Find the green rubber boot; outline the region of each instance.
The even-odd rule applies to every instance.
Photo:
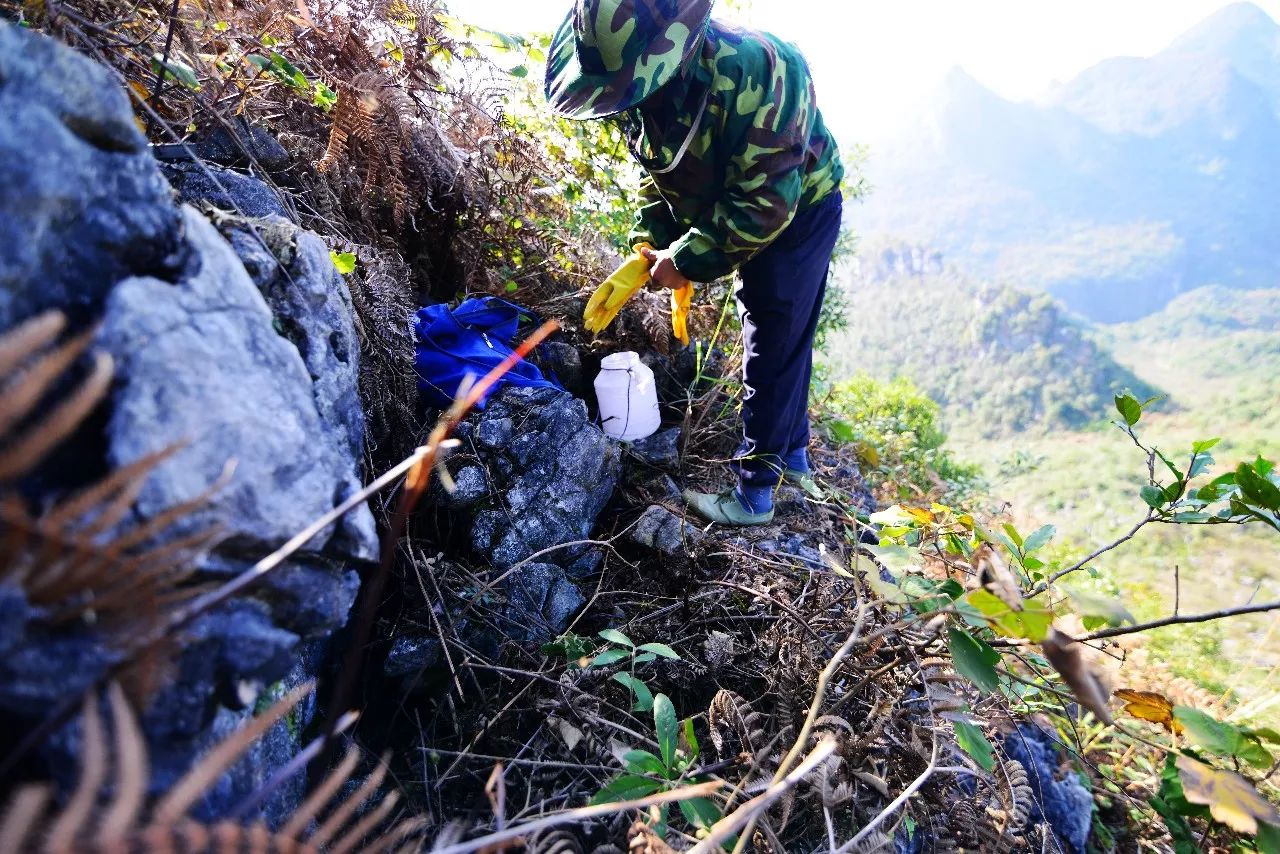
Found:
[[[747,527],[764,525],[774,521],[774,509],[761,513],[753,513],[746,509],[735,495],[735,491],[731,490],[718,494],[703,493],[687,490],[682,495],[689,509],[706,520],[726,526],[739,527]]]

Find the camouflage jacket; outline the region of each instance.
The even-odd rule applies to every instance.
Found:
[[[797,214],[837,191],[844,174],[839,152],[816,107],[812,78],[804,58],[795,47],[768,34],[743,30],[712,21],[701,53],[656,105],[648,101],[633,111],[633,152],[647,172],[641,186],[641,204],[631,242],[647,241],[660,248],[673,248],[676,268],[693,281],[709,282],[727,275],[777,238]],[[688,148],[671,167],[683,145]]]

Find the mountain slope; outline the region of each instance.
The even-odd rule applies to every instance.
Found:
[[[903,246],[887,246],[878,250],[863,249],[861,269],[843,285],[850,296],[850,327],[828,343],[828,364],[841,377],[863,371],[882,380],[905,375],[941,405],[948,427],[962,433],[987,437],[1081,427],[1103,418],[1110,409],[1112,393],[1126,387],[1143,396],[1155,391],[1115,361],[1090,330],[1048,296],[1001,285],[978,283],[944,266],[938,254]]]
[[[1280,282],[1280,256],[1271,249],[1280,216],[1280,69],[1280,27],[1255,6],[1243,4],[1223,10],[1154,58],[1117,58],[1098,64],[1054,92],[1045,104],[1014,103],[1001,98],[962,72],[951,73],[917,123],[899,140],[872,151],[868,172],[876,191],[850,220],[865,235],[897,237],[936,246],[961,267],[984,278],[1005,279],[1046,290],[1086,317],[1103,321],[1132,320],[1160,309],[1177,294],[1208,284],[1254,288]]]

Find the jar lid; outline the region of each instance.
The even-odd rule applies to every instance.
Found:
[[[631,351],[626,351],[610,355],[604,358],[601,363],[603,369],[608,370],[628,370],[637,366],[640,361],[638,353]]]

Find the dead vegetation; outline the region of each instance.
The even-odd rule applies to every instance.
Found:
[[[17,789],[0,818],[0,849],[7,852],[42,851],[51,854],[73,852],[179,851],[189,854],[244,851],[253,854],[411,850],[417,845],[410,839],[425,823],[417,817],[392,821],[399,794],[377,794],[388,769],[383,761],[362,781],[354,777],[362,755],[356,747],[323,779],[283,827],[272,830],[260,822],[246,825],[231,819],[208,824],[188,816],[201,797],[266,731],[280,723],[311,690],[310,684],[295,689],[210,751],[158,801],[148,807],[146,795],[149,770],[147,747],[134,712],[119,685],[112,683],[105,692],[110,712],[105,725],[95,694],[85,700],[81,720],[80,774],[74,789],[62,805],[50,807],[54,795],[48,786],[32,785]]]
[[[357,733],[365,746],[396,751],[350,798],[324,810],[356,768],[350,753],[284,829],[190,823],[186,810],[226,765],[200,763],[190,780],[148,811],[138,793],[146,772],[132,716],[110,688],[114,744],[109,750],[93,699],[86,703],[81,783],[63,808],[48,811],[46,790],[22,789],[0,823],[0,850],[15,850],[39,828],[52,849],[125,850],[171,842],[183,850],[350,850],[393,820],[394,800],[357,812],[390,771],[437,851],[460,854],[519,845],[547,854],[732,850],[865,852],[888,850],[894,838],[928,839],[934,851],[1060,851],[1060,842],[1034,817],[1036,796],[1021,763],[999,754],[986,771],[956,742],[957,723],[975,725],[998,745],[1022,718],[998,695],[981,694],[957,675],[937,621],[916,619],[876,591],[881,570],[862,548],[857,498],[842,487],[837,451],[818,447],[822,478],[838,487],[825,503],[797,506],[773,528],[749,534],[712,532],[681,554],[661,558],[627,544],[628,509],[609,519],[597,542],[605,565],[570,633],[581,652],[562,657],[519,642],[479,650],[463,624],[501,627],[497,572],[437,557],[433,544],[414,531],[388,564],[401,611],[377,627],[413,626],[441,644],[445,673],[439,684],[365,684],[375,726]],[[286,146],[292,165],[279,171],[249,167],[279,189],[302,223],[359,258],[350,282],[366,354],[362,389],[372,411],[376,471],[404,457],[426,431],[414,410],[407,316],[415,305],[471,291],[501,293],[514,282],[523,300],[550,316],[578,317],[583,286],[597,282],[607,262],[600,248],[530,224],[563,215],[565,202],[546,192],[555,164],[505,122],[496,70],[474,57],[460,76],[449,62],[466,49],[450,37],[434,2],[131,4],[116,0],[45,1],[8,11],[109,62],[128,82],[152,141],[184,144],[245,117],[268,128]],[[154,529],[109,539],[156,457],[136,463],[63,505],[36,511],[5,496],[6,580],[16,580],[59,621],[96,622],[130,637],[153,638],[237,590],[194,592],[182,584],[189,561],[213,532],[147,549]],[[52,348],[57,322],[43,319],[0,344],[0,374],[12,376],[0,413],[6,436],[0,470],[18,472],[66,435],[102,393],[109,368],[99,362],[37,431],[20,429],[53,382],[83,353],[87,340]],[[695,484],[716,482],[737,441],[735,351],[701,361],[678,414],[685,429],[684,473]],[[666,696],[688,725],[676,750],[689,764],[663,776],[662,790],[618,805],[582,806],[621,774],[627,750],[663,751],[663,737],[618,674],[625,672]],[[606,628],[677,653],[622,668],[573,666],[598,652]],[[668,322],[656,300],[645,297],[624,318],[614,343],[664,351]],[[968,588],[984,585],[983,567],[958,561],[941,570]],[[819,561],[765,544],[791,534],[826,551]],[[218,754],[220,763],[285,712],[272,711]],[[1042,692],[1067,721],[1079,720],[1074,698],[1051,687]],[[411,468],[418,493],[432,470],[420,453],[379,484]],[[368,848],[401,844],[418,823],[400,823]],[[703,330],[719,329],[725,314],[719,299],[698,318]],[[697,797],[712,803],[714,817],[670,806]],[[49,574],[35,573],[30,554],[59,556]],[[1019,677],[1038,680],[1043,672],[1028,662]]]

